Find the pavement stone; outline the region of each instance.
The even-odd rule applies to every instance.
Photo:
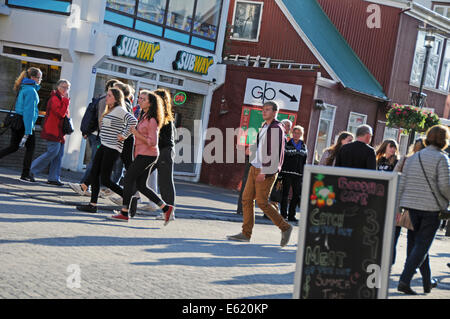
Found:
[[[63,298],[84,299],[88,298],[153,299],[288,299],[292,297],[298,236],[298,230],[295,226],[289,245],[283,249],[279,247],[280,231],[258,213],[254,234],[250,243],[227,242],[226,235],[238,233],[241,229],[242,216],[235,214],[238,193],[206,185],[177,181],[177,203],[176,220],[164,228],[162,221],[156,220],[151,216],[138,215],[127,224],[105,219],[116,207],[108,200],[100,199],[101,209],[98,214],[89,214],[76,211],[73,206],[81,200],[88,202],[88,197],[82,198],[66,187],[56,187],[45,184],[29,184],[18,181],[19,172],[0,168],[0,255],[0,298],[10,299]],[[397,262],[392,268],[389,293],[389,298],[396,299],[412,298],[417,299],[450,299],[450,269],[446,265],[450,260],[449,245],[450,237],[445,237],[443,231],[439,231],[430,252],[433,276],[441,280],[439,286],[427,295],[422,294],[420,274],[414,277],[412,287],[421,294],[413,297],[397,293],[396,288],[405,258],[406,246],[406,232],[401,233],[397,249],[398,253]],[[81,174],[64,171],[63,181],[77,181]],[[79,268],[80,287],[73,286],[77,282],[70,280],[76,273]],[[45,181],[45,176],[38,176],[38,180]]]

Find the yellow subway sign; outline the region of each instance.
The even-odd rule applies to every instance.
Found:
[[[178,51],[176,59],[173,63],[173,69],[176,70],[185,71],[199,74],[203,75],[207,75],[209,68],[214,62],[213,57],[210,56],[208,57],[197,55],[183,51]]]
[[[117,39],[116,45],[112,49],[114,56],[122,56],[147,62],[154,62],[154,58],[156,53],[160,50],[160,46],[159,42],[149,42],[137,39],[124,35],[120,35]]]

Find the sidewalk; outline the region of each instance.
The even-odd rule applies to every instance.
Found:
[[[0,298],[42,297],[71,298],[85,297],[104,298],[187,298],[288,298],[292,297],[298,234],[296,226],[290,244],[284,250],[278,247],[279,234],[270,221],[262,218],[262,212],[258,209],[255,223],[260,224],[250,244],[226,241],[225,235],[239,231],[243,217],[235,213],[238,192],[205,185],[180,181],[176,181],[177,199],[176,221],[166,228],[151,217],[141,216],[128,225],[108,222],[105,218],[116,206],[108,200],[99,199],[101,214],[95,217],[77,213],[74,206],[80,202],[88,202],[90,197],[80,197],[67,186],[57,187],[46,184],[46,176],[37,176],[40,183],[34,184],[19,181],[20,172],[0,167],[0,195],[2,199],[2,251],[7,257],[2,262],[2,267],[7,270],[7,282],[0,283]],[[413,297],[398,293],[396,289],[406,256],[406,232],[402,231],[397,248],[397,261],[390,272],[389,299],[450,299],[450,268],[446,267],[450,260],[450,237],[445,237],[444,232],[439,230],[430,252],[430,262],[433,276],[441,281],[431,294],[423,295],[420,274],[415,275],[411,287],[420,294]],[[73,263],[81,264],[83,268],[83,294],[75,294],[65,287],[66,266]],[[62,182],[77,182],[82,177],[80,173],[63,171]],[[55,283],[47,274],[58,273],[65,285]],[[156,283],[162,278],[170,284],[159,287]],[[134,275],[132,285],[128,282],[131,271]],[[119,278],[111,273],[112,269],[120,274]],[[150,215],[156,216],[160,212],[154,212]],[[189,270],[189,277],[183,274]],[[43,277],[47,286],[43,287]],[[22,292],[31,290],[27,295]]]

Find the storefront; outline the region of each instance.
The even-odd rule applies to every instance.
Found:
[[[95,2],[81,0],[75,4],[67,0],[63,11],[45,8],[37,0],[32,9],[22,3],[10,1],[6,2],[11,8],[7,15],[0,16],[0,71],[2,83],[0,98],[0,108],[6,113],[16,97],[11,89],[14,81],[21,71],[31,66],[38,66],[43,72],[43,77],[39,108],[41,114],[45,113],[46,104],[50,93],[58,79],[65,78],[71,82],[71,115],[76,131],[66,139],[63,168],[82,172],[90,158],[89,147],[78,129],[85,110],[92,98],[104,94],[105,82],[113,77],[131,85],[135,89],[134,103],[141,89],[167,88],[172,92],[174,110],[178,132],[176,150],[177,158],[183,158],[175,162],[175,175],[181,178],[195,181],[199,180],[204,137],[204,132],[207,128],[213,92],[224,82],[226,69],[224,65],[220,64],[229,1],[219,0],[211,2],[199,0],[181,1],[126,1],[126,6],[117,1]],[[156,12],[156,3],[166,9],[157,10],[164,19],[156,19],[150,12]],[[52,1],[55,6],[63,1]]]

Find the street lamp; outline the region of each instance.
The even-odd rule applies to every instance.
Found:
[[[435,36],[429,34],[425,35],[425,42],[424,46],[426,50],[424,63],[422,72],[420,85],[419,88],[419,92],[414,92],[416,91],[411,92],[411,101],[414,106],[421,108],[423,107],[427,95],[422,92],[426,76],[428,65],[430,52],[435,40]],[[409,137],[409,145],[413,144],[415,137],[415,130],[412,130]]]

